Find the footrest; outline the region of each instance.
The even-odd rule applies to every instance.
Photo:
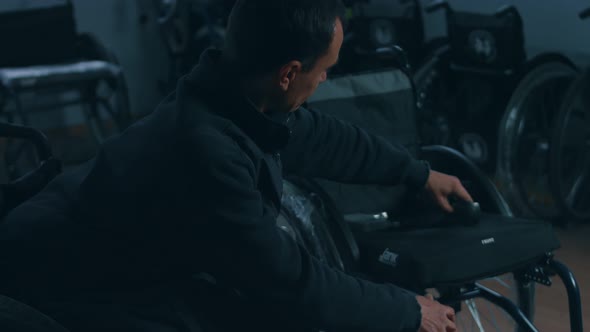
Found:
[[[363,272],[380,281],[389,282],[412,289],[421,289],[446,285],[458,285],[513,271],[544,259],[546,254],[558,249],[560,245],[551,225],[540,221],[484,214],[478,224],[473,226],[459,226],[422,229],[374,231],[370,232],[355,232],[361,254],[361,268]]]

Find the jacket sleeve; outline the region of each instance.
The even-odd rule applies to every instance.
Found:
[[[289,123],[291,130],[291,137],[289,143],[282,153],[283,165],[286,173],[295,174],[308,177],[318,177],[346,183],[391,185],[404,184],[414,187],[424,187],[430,170],[428,163],[416,159],[400,144],[393,144],[380,137],[372,135],[358,127],[317,111],[301,108],[292,114]]]
[[[208,211],[206,231],[202,237],[206,244],[207,256],[212,258],[207,264],[208,272],[222,282],[230,284],[247,297],[268,307],[288,313],[294,321],[304,321],[310,327],[332,330],[374,332],[417,331],[421,317],[420,308],[413,294],[391,284],[378,284],[353,277],[330,267],[313,258],[286,233],[276,226],[276,212],[264,202],[256,184],[255,168],[250,158],[235,145],[227,149],[228,144],[210,137],[201,139],[217,149],[208,148],[206,154],[200,154],[191,161],[199,190],[199,204]]]

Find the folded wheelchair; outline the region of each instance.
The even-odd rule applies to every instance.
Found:
[[[419,192],[413,192],[403,186],[391,187],[353,185],[322,180],[287,177],[284,188],[282,213],[277,224],[303,244],[314,256],[336,268],[374,281],[393,283],[420,294],[431,293],[442,303],[452,306],[457,312],[458,328],[462,331],[534,331],[535,284],[551,285],[551,277],[557,275],[563,280],[568,294],[571,331],[583,331],[580,295],[575,278],[566,266],[554,259],[553,252],[561,246],[549,223],[539,220],[516,218],[495,186],[473,162],[458,151],[442,146],[420,146],[415,115],[416,97],[410,77],[395,67],[334,77],[322,84],[308,102],[308,108],[345,120],[387,139],[393,144],[403,144],[415,157],[429,161],[433,169],[457,176],[480,205],[482,213],[478,221],[469,225],[461,221],[462,215],[444,213]],[[378,56],[387,56],[382,49]]]

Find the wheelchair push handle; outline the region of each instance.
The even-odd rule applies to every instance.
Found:
[[[588,8],[584,10],[579,13],[580,20],[581,18],[582,20],[590,18],[590,8]]]
[[[52,155],[51,151],[51,147],[47,138],[44,133],[34,128],[10,124],[4,122],[0,122],[0,137],[17,138],[24,139],[30,141],[34,144],[38,154],[40,160],[46,160],[50,159]]]
[[[509,15],[513,15],[518,16],[520,15],[518,11],[515,6],[511,5],[505,5],[503,6],[502,6],[496,10],[495,15],[496,17],[501,18]]]
[[[168,24],[176,14],[178,6],[178,0],[155,0],[154,3],[158,11],[158,16],[157,20],[159,24],[164,25]]]
[[[449,4],[446,0],[434,0],[425,6],[424,9],[426,13],[432,13],[439,10],[443,9],[448,13],[452,11],[452,9]]]

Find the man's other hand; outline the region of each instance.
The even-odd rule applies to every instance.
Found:
[[[444,210],[448,212],[453,212],[453,209],[448,200],[449,195],[455,195],[464,200],[471,202],[474,202],[470,195],[457,177],[452,176],[432,170],[431,169],[425,188],[429,192],[436,203]]]
[[[420,327],[418,332],[456,332],[457,330],[455,322],[455,313],[452,308],[441,304],[433,299],[432,295],[428,294],[426,297],[422,296],[415,296],[421,308],[422,317]]]

